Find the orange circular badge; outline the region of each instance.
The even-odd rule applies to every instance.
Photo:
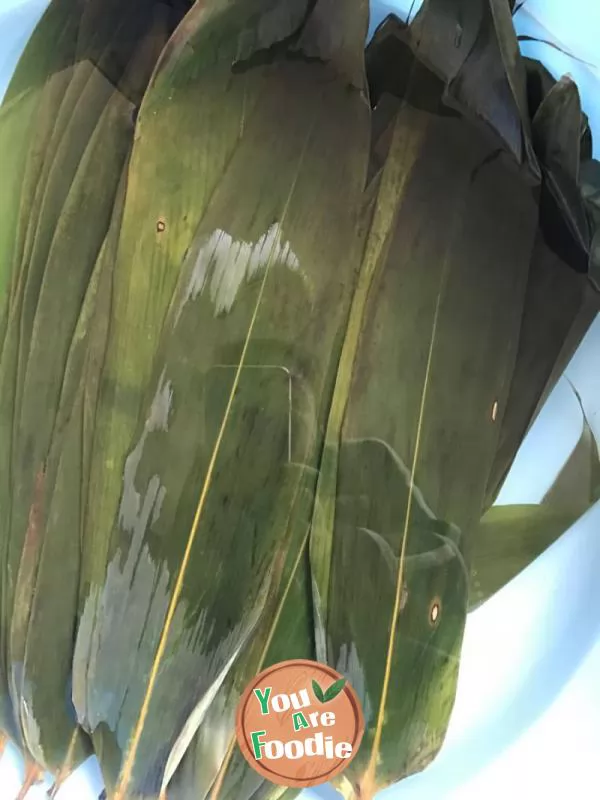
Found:
[[[237,710],[236,733],[239,746],[245,758],[253,768],[272,783],[288,787],[308,787],[325,783],[343,771],[357,753],[364,731],[364,718],[356,693],[343,676],[327,665],[308,660],[290,660],[273,665],[259,674],[245,690]]]

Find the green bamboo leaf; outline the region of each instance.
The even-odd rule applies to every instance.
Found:
[[[17,139],[13,138],[5,152],[12,153],[6,171],[6,194],[2,193],[3,224],[0,257],[0,296],[8,301],[1,327],[3,341],[8,312],[21,274],[20,266],[27,232],[36,215],[34,201],[45,181],[42,170],[56,119],[56,113],[69,81],[76,45],[78,14],[74,12],[72,0],[51,3],[46,10],[27,44],[8,87],[2,106],[5,111],[19,107],[27,112],[20,115],[24,128]],[[12,287],[6,296],[3,290],[8,286]],[[11,178],[14,182],[11,190]]]
[[[582,192],[590,218],[592,239],[589,256],[588,269],[590,279],[596,290],[600,292],[600,162],[590,158],[581,165],[580,179]]]
[[[24,280],[20,266],[40,168],[54,117],[52,111],[64,88],[63,82],[55,77],[73,54],[77,24],[69,21],[68,9],[63,4],[47,11],[20,60],[4,100],[0,114],[0,134],[2,145],[11,156],[7,163],[0,198],[3,223],[0,240],[0,381],[4,386],[0,398],[0,508],[2,536],[0,554],[0,568],[3,574],[0,630],[1,674],[0,728],[8,733],[18,744],[22,744],[8,693],[7,648],[7,635],[10,625],[7,596],[12,596],[10,582],[14,580],[20,557],[20,552],[11,572],[6,572],[10,535],[10,512],[12,497],[10,482],[10,462],[17,369],[20,308],[17,302],[17,287]],[[44,46],[35,56],[40,43]]]
[[[339,4],[326,3],[297,36],[289,38],[299,24],[278,4],[263,2],[252,5],[217,4],[212,14],[190,15],[183,24],[191,39],[160,65],[140,112],[138,150],[133,153],[115,281],[115,299],[90,493],[94,506],[90,543],[104,536],[89,565],[90,590],[84,606],[75,655],[75,703],[80,717],[92,729],[108,787],[116,795],[159,790],[171,752],[179,759],[179,735],[243,641],[247,607],[254,607],[265,575],[274,568],[269,610],[277,606],[288,564],[294,563],[308,529],[300,530],[291,510],[303,499],[302,476],[314,474],[336,350],[349,307],[362,232],[357,226],[368,157],[369,113],[362,85],[354,87],[359,59],[350,57],[346,35],[331,52],[331,32],[345,16]],[[264,611],[265,629],[253,639],[250,656],[241,648],[202,720],[193,751],[207,753],[193,791],[210,791],[223,742],[227,749],[237,697],[259,661],[274,618]],[[270,61],[249,52],[231,75],[227,53],[258,36],[265,18],[270,19],[270,42],[279,30],[281,44]],[[181,135],[162,191],[154,189],[165,143],[144,135],[162,130],[167,119]],[[212,153],[219,157],[210,166],[211,194],[199,192],[194,168]],[[360,25],[349,15],[357,53],[363,53],[367,5],[360,5]],[[155,203],[152,232],[140,230],[140,208]],[[212,126],[199,129],[195,96]],[[161,281],[149,282],[148,265],[161,263]],[[299,57],[317,51],[315,42],[323,43],[322,59]],[[174,682],[186,688],[174,703],[171,689]],[[208,721],[220,722],[222,735],[216,736]],[[141,194],[142,179],[151,180],[152,189]],[[229,87],[227,104],[220,89],[225,78]],[[99,560],[103,546],[109,570]],[[210,714],[221,703],[218,720]],[[171,182],[176,168],[181,182]]]
[[[328,702],[336,698],[343,689],[346,683],[346,679],[342,678],[334,682],[325,692],[323,697],[322,702]]]
[[[3,511],[10,519],[2,613],[9,621],[8,657],[12,700],[25,744],[38,762],[55,774],[85,758],[90,746],[77,731],[74,711],[64,701],[69,682],[74,629],[79,596],[81,497],[74,487],[84,487],[90,451],[89,404],[93,406],[98,364],[82,355],[88,344],[87,330],[96,302],[104,310],[115,246],[106,238],[117,190],[132,143],[136,92],[138,101],[175,18],[160,2],[154,15],[141,8],[114,8],[110,24],[106,25],[106,4],[88,3],[84,7],[58,0],[42,19],[20,63],[14,84],[31,81],[36,69],[35,47],[48,46],[48,29],[55,31],[57,14],[71,35],[58,53],[60,71],[44,85],[41,108],[46,149],[40,162],[37,142],[30,148],[27,166],[38,165],[39,175],[34,192],[28,190],[28,174],[22,179],[27,203],[21,202],[21,245],[11,299],[10,321],[0,366],[0,390],[10,469],[2,474],[10,479]],[[95,325],[99,333],[89,341],[92,358],[105,333],[105,319]],[[55,651],[51,670],[46,669],[49,634]],[[100,31],[92,25],[95,17],[104,21]],[[107,58],[112,71],[102,72]]]
[[[583,415],[583,428],[581,436],[569,458],[560,471],[552,485],[541,501],[544,505],[564,513],[569,512],[576,518],[583,515],[600,497],[600,455],[597,441],[589,422],[581,397],[573,385],[571,387]]]
[[[495,506],[487,511],[473,533],[470,555],[470,576],[469,609],[473,610],[521,572],[572,526],[578,518],[578,513],[567,509],[558,509],[537,505]]]
[[[315,696],[321,703],[325,702],[325,697],[323,691],[317,681],[313,679],[312,686]]]
[[[548,46],[576,61],[589,67],[595,68],[594,64],[577,57],[571,52],[562,47],[554,41],[528,35],[520,35],[516,38],[520,42],[534,42],[543,44]]]
[[[502,97],[486,108],[482,103],[484,57],[490,21],[482,18],[472,33],[481,58],[471,49],[459,69],[460,93],[449,92],[463,114],[425,111],[437,107],[441,108],[447,93],[414,40],[418,61],[404,80],[404,93],[380,182],[380,197],[385,196],[386,170],[397,169],[400,177],[391,182],[391,234],[361,304],[358,338],[347,379],[340,381],[345,363],[342,356],[333,397],[327,439],[321,464],[318,497],[324,510],[314,516],[310,547],[319,538],[324,547],[311,549],[312,575],[319,588],[314,606],[321,611],[318,622],[327,660],[357,689],[365,713],[366,732],[359,752],[344,773],[347,797],[372,798],[378,790],[424,767],[435,756],[443,740],[454,700],[462,635],[467,608],[468,574],[462,553],[469,550],[469,536],[479,518],[498,441],[498,415],[502,413],[515,361],[538,212],[526,174],[515,169],[518,152],[502,128],[493,135],[470,121],[471,112],[493,124]],[[446,30],[440,20],[427,32],[428,6],[420,19],[420,42],[435,42],[434,32]],[[519,137],[525,128],[516,109]]]
[[[574,81],[567,74],[554,84],[545,96],[536,110],[532,123],[533,142],[538,156],[546,167],[559,169],[563,174],[570,177],[577,182],[579,178],[580,156],[581,106],[578,89]]]
[[[13,255],[17,242],[17,232],[19,204],[14,199],[20,196],[27,154],[27,143],[31,134],[31,127],[38,98],[35,93],[30,91],[16,98],[11,103],[0,106],[0,147],[3,153],[11,153],[10,159],[5,159],[2,185],[0,189],[0,217],[3,221],[0,231],[0,352],[1,352],[10,310],[10,305]]]
[[[444,0],[426,0],[411,25],[411,36],[422,57],[447,83],[447,97],[462,109],[487,123],[519,162],[525,165],[535,179],[539,178],[539,167],[531,144],[526,82],[526,74],[508,4],[503,0],[452,0],[451,4]]]
[[[530,119],[533,119],[542,101],[557,82],[553,75],[540,61],[525,57],[523,59],[526,72],[526,78],[528,105]]]
[[[250,679],[266,666],[292,658],[315,659],[307,541],[307,534],[314,497],[315,472],[292,465],[289,470],[288,496],[282,495],[277,505],[279,510],[273,526],[283,541],[290,542],[278,585],[263,616],[263,621],[249,645],[248,651],[230,673],[208,710],[202,725],[168,786],[168,796],[173,800],[185,800],[192,788],[201,797],[227,797],[254,800],[276,800],[275,787],[248,767],[235,742],[234,730],[235,712],[241,693]],[[285,795],[286,799],[296,795],[298,791]]]
[[[579,185],[580,156],[582,117],[578,88],[569,76],[565,76],[554,85],[537,110],[532,125],[533,141],[544,171],[544,191],[542,195],[542,230],[548,243],[569,263],[580,272],[587,272],[591,232],[584,202]]]
[[[489,507],[496,497],[519,445],[533,421],[572,357],[600,308],[600,281],[597,288],[585,273],[593,262],[593,230],[589,229],[583,204],[589,205],[586,177],[590,171],[587,163],[581,166],[581,190],[577,186],[580,146],[579,132],[582,122],[577,88],[570,81],[552,83],[543,100],[539,100],[539,86],[536,93],[535,115],[533,125],[535,143],[544,175],[540,208],[540,226],[529,272],[525,309],[522,317],[518,356],[506,409],[500,419],[501,429],[498,452],[490,480],[485,508]]]
[[[139,114],[115,279],[115,301],[111,336],[98,419],[97,451],[90,478],[96,512],[86,532],[85,574],[87,584],[103,582],[111,545],[109,533],[118,506],[124,458],[133,436],[161,332],[185,256],[193,242],[196,229],[244,131],[247,120],[261,92],[267,65],[247,66],[241,74],[231,76],[231,65],[248,59],[293,34],[303,19],[308,0],[296,0],[283,11],[279,0],[213,0],[208,4],[196,4],[170,39],[157,66]]]
[[[64,690],[71,682],[73,639],[79,601],[82,507],[90,449],[89,412],[95,407],[98,381],[97,375],[102,363],[101,355],[106,337],[106,321],[110,308],[110,288],[125,185],[122,177],[112,222],[89,283],[67,359],[57,413],[56,432],[52,439],[45,475],[52,488],[48,493],[48,509],[41,522],[39,536],[42,541],[33,582],[20,574],[16,589],[24,594],[21,605],[28,603],[29,614],[26,620],[26,640],[13,623],[12,632],[13,649],[23,648],[21,669],[15,677],[16,689],[15,706],[19,711],[26,744],[38,763],[57,776],[56,787],[60,786],[71,770],[84,760],[91,750],[90,742],[76,724],[74,709],[65,705]],[[45,656],[51,649],[54,655],[50,670]]]
[[[599,296],[586,276],[575,273],[567,263],[550,249],[542,234],[538,232],[529,272],[524,311],[521,323],[517,360],[505,406],[499,412],[500,435],[494,465],[490,475],[484,510],[488,509],[496,499],[520,445],[528,430],[577,349],[599,310]],[[555,302],[557,297],[562,298],[560,303]]]

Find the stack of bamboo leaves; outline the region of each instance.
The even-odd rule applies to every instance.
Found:
[[[524,435],[597,312],[600,254],[600,177],[576,86],[520,56],[508,0],[427,0],[410,26],[388,18],[366,48],[368,0],[205,0],[189,7],[184,0],[52,0],[21,58],[0,112],[0,657],[0,727],[37,769],[53,772],[57,785],[92,751],[98,756],[110,799],[257,800],[298,794],[263,782],[233,745],[235,706],[249,679],[270,663],[299,656],[327,662],[345,674],[360,695],[368,727],[359,752],[337,784],[346,798],[371,799],[377,790],[423,768],[440,748],[452,709],[466,612],[523,569],[599,496],[597,447],[587,423],[577,450],[541,506],[490,509]]]

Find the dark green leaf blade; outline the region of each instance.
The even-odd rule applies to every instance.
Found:
[[[473,532],[470,565],[469,610],[474,610],[521,572],[572,526],[579,515],[567,509],[561,510],[537,505],[493,506],[483,517],[479,525]]]
[[[590,424],[581,397],[573,385],[570,385],[582,412],[583,422],[582,433],[573,451],[542,500],[542,504],[563,513],[571,512],[575,518],[583,515],[600,497],[600,455],[597,441]]]
[[[55,774],[80,762],[90,750],[78,731],[74,711],[65,698],[71,679],[71,658],[79,595],[81,495],[89,452],[89,418],[85,410],[93,394],[93,369],[83,369],[81,354],[88,342],[87,328],[96,299],[89,283],[95,265],[106,267],[107,233],[123,168],[133,140],[134,107],[132,100],[148,79],[161,48],[170,33],[171,12],[158,2],[155,14],[146,15],[143,8],[116,8],[102,36],[92,19],[107,21],[106,3],[87,3],[85,7],[57,0],[42,19],[20,63],[14,85],[38,83],[37,62],[44,62],[47,52],[34,50],[49,46],[55,50],[55,70],[43,86],[38,116],[43,124],[29,152],[17,227],[21,247],[15,250],[10,322],[0,368],[3,421],[9,446],[4,449],[3,477],[10,478],[2,511],[10,517],[10,535],[3,565],[9,580],[3,582],[3,612],[10,635],[6,647],[13,707],[25,744],[38,762]],[[51,631],[55,654],[51,669],[41,670]],[[47,34],[57,26],[57,18],[64,22],[57,40]],[[107,56],[114,73],[105,75],[101,67]],[[34,190],[29,185],[34,166],[39,171]],[[41,154],[40,140],[47,145]]]
[[[324,501],[333,505],[329,577],[321,583],[329,597],[322,623],[326,632],[327,660],[358,690],[368,726],[359,752],[344,773],[343,787],[348,797],[372,798],[378,790],[425,767],[441,747],[454,700],[462,636],[467,609],[468,573],[464,558],[473,524],[478,522],[497,445],[498,430],[517,353],[518,333],[539,214],[526,170],[519,172],[510,140],[499,146],[499,138],[470,120],[472,107],[478,108],[479,97],[468,80],[463,83],[464,103],[452,105],[465,115],[443,111],[444,84],[424,61],[411,69],[398,116],[406,131],[395,148],[392,140],[379,187],[384,185],[386,167],[396,158],[403,178],[394,182],[398,196],[389,250],[378,266],[366,301],[339,442],[336,468],[322,485]],[[407,148],[414,147],[413,160],[406,159]],[[421,58],[415,35],[415,57]],[[437,106],[433,90],[437,79]]]
[[[347,59],[299,59],[297,51],[307,40],[290,41],[272,61],[238,63],[233,75],[225,71],[225,53],[237,47],[231,7],[226,14],[201,17],[190,46],[172,63],[163,62],[141,110],[139,147],[146,146],[144,118],[158,131],[179,108],[181,132],[193,115],[193,139],[176,149],[194,164],[235,133],[226,165],[212,165],[213,195],[198,199],[197,180],[180,157],[182,188],[138,193],[138,169],[154,180],[164,153],[147,149],[145,160],[132,158],[128,192],[118,261],[124,291],[117,290],[99,425],[99,446],[93,457],[101,485],[90,482],[95,514],[92,525],[105,539],[90,565],[91,590],[85,602],[76,655],[76,705],[82,718],[90,721],[109,790],[116,794],[159,791],[166,764],[184,726],[212,690],[223,704],[213,721],[232,733],[231,716],[242,684],[253,674],[245,653],[246,608],[256,608],[264,579],[273,574],[270,594],[279,595],[284,563],[293,562],[298,551],[294,530],[283,535],[272,520],[288,516],[301,485],[296,463],[311,475],[317,463],[331,368],[350,300],[362,231],[357,225],[366,175],[369,112],[362,87],[353,87]],[[180,214],[163,213],[165,228],[140,235],[139,202],[172,202]],[[225,755],[217,749],[229,741],[203,725],[196,747],[207,755],[197,760],[207,774]],[[203,106],[221,121],[202,133],[191,99],[197,90]],[[149,283],[148,264],[172,247],[160,285]],[[236,26],[255,25],[276,6],[263,2],[245,20],[236,9]],[[205,46],[214,40],[218,22],[222,27],[224,64],[208,57]],[[230,87],[228,107],[218,89],[225,76]],[[190,687],[173,703],[172,682]],[[108,574],[99,559],[104,545],[109,554]],[[107,452],[114,458],[114,474],[106,476]],[[100,707],[95,698],[113,696],[115,703]],[[116,611],[128,620],[115,627],[111,622]],[[153,623],[140,628],[146,607]],[[269,628],[253,651],[260,656]],[[206,791],[205,777],[194,784],[199,793]],[[132,630],[137,632],[138,649],[131,651]],[[366,6],[360,10],[366,31]],[[215,583],[215,573],[230,576]]]

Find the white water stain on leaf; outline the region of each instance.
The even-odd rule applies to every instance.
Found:
[[[73,696],[80,723],[92,733],[102,721],[115,733],[118,744],[124,749],[137,718],[171,597],[171,577],[166,564],[156,564],[143,540],[146,527],[138,523],[124,563],[122,551],[118,550],[109,565],[104,586],[92,590],[83,610],[74,660],[90,654],[90,673],[86,682],[74,681]],[[164,739],[151,735],[148,740],[168,748],[172,746],[169,733],[179,735],[182,726],[195,730],[202,721],[205,711],[231,668],[261,615],[266,589],[254,613],[232,629],[211,651],[204,650],[202,643],[210,639],[214,624],[210,609],[202,609],[195,624],[190,625],[187,602],[178,603],[170,630],[168,651],[162,670],[166,678],[157,682],[152,699],[156,719],[165,733]],[[173,703],[173,686],[177,686],[181,703]],[[114,664],[119,663],[119,674],[115,675]],[[152,761],[160,755],[152,753]]]
[[[35,761],[39,764],[44,764],[46,760],[41,743],[41,734],[39,726],[30,707],[30,701],[27,699],[31,697],[31,687],[28,681],[24,681],[23,686],[20,707],[21,712],[20,717],[24,735],[27,744],[27,748]]]
[[[121,528],[132,535],[128,545],[118,549],[108,566],[104,586],[92,588],[83,610],[75,650],[75,661],[88,661],[87,675],[81,679],[79,669],[74,673],[73,698],[80,724],[91,733],[104,722],[114,734],[120,748],[126,747],[139,713],[171,598],[173,579],[166,563],[154,560],[145,539],[148,530],[158,519],[166,491],[158,475],[152,475],[144,488],[136,486],[137,472],[148,437],[154,432],[167,430],[173,401],[173,387],[162,372],[141,436],[126,460],[118,521]],[[140,745],[140,763],[151,764],[160,772],[166,765],[167,775],[150,776],[149,781],[169,780],[260,618],[272,575],[268,572],[251,612],[208,650],[205,643],[211,640],[215,622],[212,608],[193,609],[195,622],[190,621],[190,610],[185,599],[178,603],[170,628],[168,650],[152,695],[153,713],[162,734],[151,729]],[[172,686],[178,686],[178,702],[173,701]],[[119,663],[119,672],[115,674],[114,664]]]
[[[200,247],[189,281],[178,310],[177,319],[188,301],[196,299],[199,294],[208,288],[216,313],[227,313],[231,310],[238,292],[244,281],[253,278],[270,263],[279,263],[293,270],[299,269],[299,260],[292,250],[289,242],[282,244],[280,224],[275,222],[254,244],[241,240],[234,240],[232,236],[223,230],[217,229]]]
[[[373,718],[373,708],[367,690],[367,684],[364,670],[360,662],[357,649],[354,643],[348,644],[344,644],[340,647],[339,656],[335,667],[336,671],[343,675],[348,681],[355,691],[360,700],[367,729]]]
[[[160,483],[158,476],[154,476],[149,483],[143,505],[141,501],[141,496],[135,487],[135,480],[138,468],[141,461],[145,444],[150,433],[157,431],[167,431],[169,415],[172,405],[173,394],[171,382],[165,380],[165,376],[163,372],[147,419],[141,436],[136,446],[128,456],[125,462],[123,478],[123,492],[119,512],[119,522],[123,529],[132,533],[141,517],[147,522],[148,516],[152,512],[152,522],[157,521],[166,490]]]

